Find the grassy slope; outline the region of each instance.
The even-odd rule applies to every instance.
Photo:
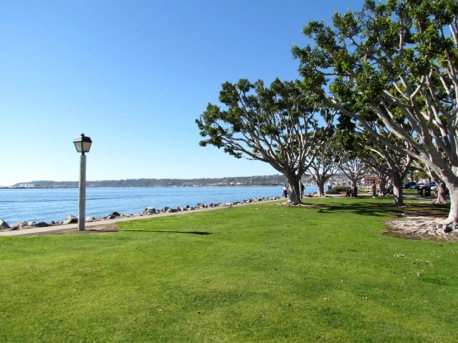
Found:
[[[383,222],[392,208],[379,205],[391,202],[383,199],[340,199],[310,199],[316,206],[312,208],[292,208],[263,204],[141,221],[120,223],[121,232],[96,235],[72,235],[0,238],[0,341],[7,342],[331,342],[458,342],[456,328],[458,289],[456,272],[458,268],[458,244],[400,239],[383,235]]]

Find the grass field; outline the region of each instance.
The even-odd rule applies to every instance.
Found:
[[[336,198],[306,199],[313,207],[287,207],[264,203],[191,214],[119,223],[120,232],[97,234],[75,234],[0,238],[0,342],[458,342],[457,320],[458,316],[458,243],[400,239],[384,234],[384,221],[397,210],[389,206],[391,199],[365,197],[356,199]],[[406,200],[410,208],[418,206],[415,200]]]

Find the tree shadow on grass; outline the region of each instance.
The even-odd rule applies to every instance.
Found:
[[[386,216],[386,214],[393,214],[399,212],[399,207],[394,207],[391,205],[386,204],[364,203],[358,203],[356,204],[349,204],[331,205],[325,206],[327,205],[320,206],[319,213],[323,213],[325,214],[329,213],[344,212],[351,212],[359,215],[372,216]]]
[[[407,213],[419,213],[417,214],[427,216],[433,213],[442,212],[445,216],[449,208],[449,204],[442,205],[438,204],[420,203],[407,204],[406,206],[395,206],[391,204],[376,202],[365,202],[363,203],[359,202],[353,204],[349,203],[335,204],[330,205],[322,204],[315,204],[313,207],[318,209],[319,213],[327,214],[339,212],[351,212],[359,215],[370,216],[387,216],[385,215],[398,216]]]
[[[124,232],[136,232],[155,233],[165,233],[182,234],[201,235],[210,235],[213,234],[209,232],[197,231],[179,231],[159,230],[141,230],[131,229],[133,230],[127,229],[129,230],[121,230]]]

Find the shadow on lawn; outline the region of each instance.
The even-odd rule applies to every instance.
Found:
[[[332,213],[346,211],[352,212],[359,215],[372,216],[386,216],[387,214],[393,216],[398,216],[402,214],[415,212],[418,215],[422,215],[426,216],[430,214],[440,212],[447,213],[449,205],[430,204],[420,203],[409,203],[405,206],[395,206],[391,204],[375,202],[366,202],[364,203],[356,203],[352,204],[346,203],[329,205],[323,204],[316,204],[314,207],[319,209],[319,213]]]
[[[400,207],[395,207],[390,204],[370,203],[356,203],[354,204],[325,205],[320,206],[319,213],[332,213],[346,211],[352,212],[359,215],[376,216],[384,216],[388,213],[389,214],[394,214],[399,213]]]
[[[213,234],[209,232],[195,231],[178,231],[158,230],[137,230],[133,229],[131,230],[123,230],[123,232],[136,232],[155,233],[165,233],[182,234],[201,235],[208,235]]]

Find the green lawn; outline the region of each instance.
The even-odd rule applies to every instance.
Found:
[[[99,234],[73,234],[49,236],[0,237],[0,342],[457,342],[458,294],[458,243],[401,239],[385,235],[383,221],[397,210],[389,206],[391,199],[365,197],[356,199],[338,198],[306,199],[313,207],[286,207],[265,203],[190,214],[119,223],[120,232]],[[410,207],[418,206],[415,200],[406,200]]]

